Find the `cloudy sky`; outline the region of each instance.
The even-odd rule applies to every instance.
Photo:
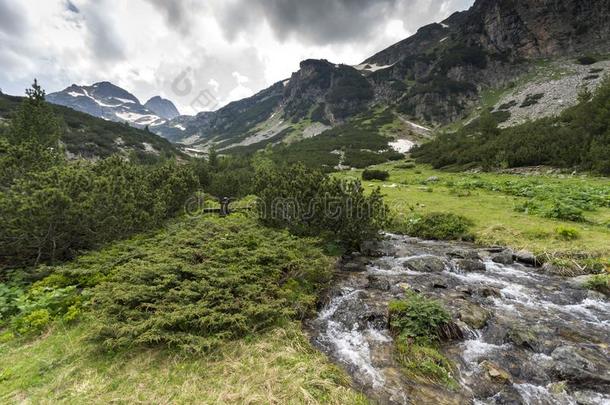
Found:
[[[0,0],[0,88],[6,93],[20,95],[36,76],[47,92],[58,91],[72,84],[91,84],[98,81],[110,81],[133,93],[144,102],[151,96],[160,95],[174,101],[182,113],[191,114],[199,110],[214,109],[231,101],[248,96],[278,81],[289,77],[298,67],[300,61],[309,58],[324,58],[337,63],[357,64],[378,51],[414,33],[420,26],[444,19],[452,13],[470,7],[474,0],[128,0]]]

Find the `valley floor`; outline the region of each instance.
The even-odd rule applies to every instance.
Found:
[[[381,187],[387,203],[400,220],[405,220],[413,213],[447,212],[462,215],[474,222],[473,230],[477,243],[484,245],[497,245],[510,247],[516,250],[524,249],[568,267],[576,265],[593,267],[599,271],[603,267],[610,268],[610,178],[574,175],[534,174],[527,175],[488,173],[453,173],[431,169],[429,166],[403,162],[382,164],[373,168],[389,171],[391,177],[385,182],[373,181],[364,183],[367,188]],[[578,222],[548,217],[557,204],[570,212],[574,209],[582,212],[583,220]],[[348,171],[337,174],[342,178],[361,178],[361,171]],[[570,236],[564,233],[569,230]]]
[[[346,404],[368,403],[366,397],[351,387],[350,377],[313,348],[296,321],[285,321],[261,334],[255,333],[222,345],[211,353],[190,355],[164,350],[129,348],[110,353],[101,353],[88,338],[97,321],[86,310],[82,318],[73,325],[58,320],[40,337],[0,340],[0,403],[138,403],[177,403]],[[404,162],[378,166],[391,173],[390,180],[383,182],[364,182],[367,189],[380,186],[393,210],[405,219],[412,212],[450,212],[462,215],[473,221],[476,240],[482,244],[495,244],[530,250],[538,254],[597,268],[608,265],[610,241],[610,209],[607,205],[610,185],[607,178],[550,175],[522,176],[503,174],[472,174],[439,172],[424,166],[406,167]],[[192,247],[186,239],[202,242],[199,246],[222,246],[221,250],[206,248],[213,255],[234,248],[233,256],[243,258],[243,236],[262,255],[280,236],[290,256],[299,249],[324,249],[311,242],[299,242],[274,231],[260,231],[254,220],[235,216],[225,220],[188,218],[170,226],[171,232],[134,237],[132,241],[120,242],[97,257],[94,251],[81,265],[105,266],[102,261],[123,266],[122,257],[133,258],[135,265],[146,267],[146,259],[152,263],[178,240],[183,249]],[[584,222],[577,222],[547,218],[545,214],[555,201],[568,196],[577,202],[591,200],[584,211]],[[337,174],[344,178],[361,178],[359,170]],[[526,205],[527,213],[519,208]]]

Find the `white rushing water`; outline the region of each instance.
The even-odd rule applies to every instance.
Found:
[[[489,314],[485,327],[477,330],[460,322],[466,340],[445,343],[446,355],[457,365],[459,372],[456,378],[462,386],[460,393],[447,391],[447,399],[459,394],[477,404],[521,403],[531,405],[558,404],[562,405],[581,404],[610,405],[609,387],[590,390],[600,381],[610,381],[610,371],[601,369],[607,360],[610,343],[610,302],[602,297],[574,287],[561,278],[548,275],[519,264],[506,265],[493,262],[488,256],[483,257],[485,271],[460,272],[453,244],[415,240],[389,234],[397,253],[371,259],[364,272],[348,273],[341,278],[329,302],[312,323],[314,343],[349,372],[357,384],[382,404],[413,403],[405,393],[405,381],[396,377],[394,370],[399,368],[393,359],[393,342],[387,327],[387,304],[392,300],[402,298],[406,289],[411,289],[440,300],[459,322],[462,312],[474,305]],[[411,261],[432,260],[433,268],[438,268],[439,258],[445,265],[444,271],[424,273],[415,271],[407,264]],[[587,364],[587,378],[592,382],[580,388],[581,372],[571,370],[580,364],[579,351],[585,351],[589,363],[597,355],[599,361]],[[506,382],[499,385],[485,376],[490,363],[509,376]],[[573,359],[577,362],[565,369],[558,363]],[[476,247],[458,246],[477,256]]]

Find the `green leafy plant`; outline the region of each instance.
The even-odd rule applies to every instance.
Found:
[[[575,240],[580,238],[580,233],[577,229],[568,227],[559,227],[555,229],[555,233],[559,239],[566,240],[566,241]]]
[[[392,301],[389,305],[390,323],[390,329],[398,334],[399,338],[403,340],[408,340],[423,344],[428,344],[435,343],[441,340],[441,331],[450,323],[451,319],[449,314],[438,301],[429,299],[420,294],[410,292],[404,300],[396,301]]]
[[[390,323],[390,330],[396,337],[396,354],[398,362],[402,365],[407,374],[417,379],[435,382],[440,382],[453,389],[458,386],[452,376],[453,366],[450,361],[438,351],[437,345],[441,340],[456,337],[460,334],[453,323],[449,314],[438,301],[432,300],[420,294],[409,292],[404,300],[390,302],[389,307]]]
[[[381,170],[367,169],[363,171],[362,175],[362,179],[366,181],[377,180],[384,181],[388,180],[390,176],[389,172]]]
[[[561,201],[557,201],[546,211],[544,215],[549,218],[568,221],[579,222],[584,222],[585,220],[584,215],[582,209],[574,206],[569,203]]]
[[[603,274],[593,275],[585,282],[583,286],[588,289],[594,290],[605,294],[610,295],[610,274],[605,273]]]
[[[426,214],[414,214],[409,217],[403,222],[397,222],[392,225],[394,231],[425,239],[444,240],[466,240],[473,239],[470,230],[473,224],[471,220],[459,215],[451,213],[430,213]]]

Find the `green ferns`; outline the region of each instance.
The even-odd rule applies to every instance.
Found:
[[[410,292],[404,300],[389,303],[390,323],[390,329],[396,337],[396,358],[408,376],[423,382],[440,383],[450,388],[454,388],[458,386],[452,376],[453,366],[449,360],[439,352],[438,345],[442,340],[461,337],[461,332],[453,323],[449,314],[440,303],[417,293]]]

